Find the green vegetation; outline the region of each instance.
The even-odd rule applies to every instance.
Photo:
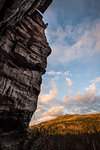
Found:
[[[100,148],[99,144],[100,138],[100,114],[89,114],[85,115],[66,115],[58,117],[55,119],[32,126],[30,128],[32,131],[32,138],[35,146],[35,144],[35,143],[39,143],[40,144],[36,144],[37,145],[37,149],[44,150],[52,150],[56,148],[58,150],[72,150],[76,149],[83,150],[90,150],[88,149],[99,150]]]

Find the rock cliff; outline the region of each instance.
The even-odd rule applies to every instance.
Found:
[[[45,11],[52,1],[53,0],[0,0],[0,150],[24,150],[27,144],[28,140],[28,126],[32,115],[37,107],[37,101],[40,90],[41,80],[42,82],[41,76],[45,73],[45,69],[47,64],[47,56],[52,52],[48,44],[46,39],[45,32],[46,26],[42,19],[41,13]]]

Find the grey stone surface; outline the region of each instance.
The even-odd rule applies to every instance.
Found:
[[[29,135],[28,126],[32,115],[37,108],[37,104],[38,96],[40,91],[40,87],[42,80],[42,76],[45,72],[45,70],[47,63],[47,56],[51,53],[51,49],[48,44],[45,34],[45,30],[46,26],[42,19],[42,15],[38,11],[39,9],[42,13],[45,11],[52,1],[53,0],[13,0],[8,2],[7,0],[0,0],[0,13],[1,17],[0,22],[0,150],[22,150],[27,149],[28,139],[29,141]]]

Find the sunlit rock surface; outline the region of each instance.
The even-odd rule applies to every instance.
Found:
[[[53,0],[0,0],[0,150],[22,150],[27,149],[28,139],[29,136],[28,127],[31,117],[37,107],[37,101],[40,90],[41,80],[42,82],[41,76],[45,73],[45,69],[47,64],[47,56],[52,52],[48,44],[45,36],[45,32],[46,26],[42,19],[42,15],[38,12],[41,11],[42,13],[45,11],[52,1]]]

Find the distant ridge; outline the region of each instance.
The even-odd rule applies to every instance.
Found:
[[[61,150],[100,150],[100,113],[96,114],[90,114],[80,115],[76,114],[72,115],[69,114],[57,117],[56,118],[49,121],[43,122],[37,125],[31,126],[30,128],[32,131],[32,145],[34,145],[34,149],[37,150],[56,150],[54,149]]]
[[[68,114],[61,116],[56,117],[56,118],[49,121],[46,121],[30,127],[30,128],[33,132],[34,128],[38,128],[38,130],[42,127],[46,128],[45,129],[46,131],[47,129],[50,134],[54,134],[54,132],[52,133],[50,132],[50,128],[52,128],[52,132],[54,130],[58,130],[58,134],[65,134],[70,133],[70,134],[87,133],[91,133],[100,132],[100,113],[96,113],[92,114],[86,114],[82,115],[76,114]]]

